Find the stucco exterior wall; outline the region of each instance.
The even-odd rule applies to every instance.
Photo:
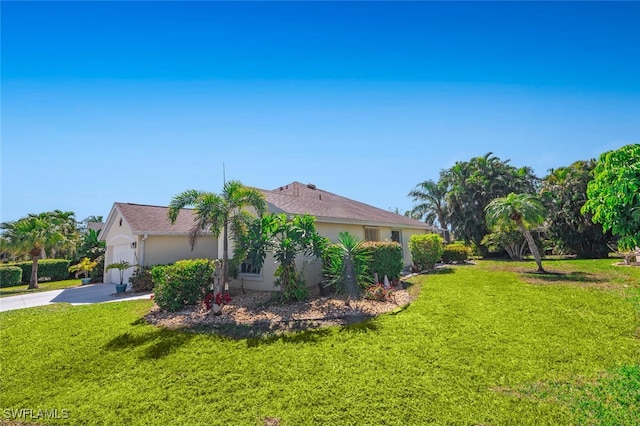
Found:
[[[426,229],[414,228],[407,228],[383,226],[371,227],[379,229],[379,241],[392,241],[392,231],[400,231],[401,243],[403,250],[403,262],[406,267],[412,264],[411,254],[408,245],[410,237],[415,234],[424,234]],[[316,223],[316,228],[320,234],[329,238],[331,242],[338,243],[338,234],[341,232],[348,232],[359,237],[363,241],[365,237],[365,226],[360,225],[325,223]]]
[[[275,262],[272,256],[268,254],[260,274],[242,274],[235,280],[232,279],[230,285],[236,287],[242,286],[247,289],[266,291],[270,291],[274,290],[273,283],[275,278],[274,273],[278,266]],[[365,231],[365,226],[361,225],[316,222],[316,229],[318,233],[326,237],[333,243],[338,243],[338,236],[340,232],[348,232],[364,241]],[[408,228],[382,227],[376,227],[379,231],[379,241],[392,241],[392,231],[396,230],[401,232],[401,242],[403,249],[403,262],[405,266],[411,265],[412,261],[408,245],[411,235],[418,234],[424,234],[426,230],[418,228]],[[299,272],[304,267],[305,273],[305,279],[308,286],[313,286],[318,284],[322,279],[322,263],[320,259],[306,258],[299,256],[296,260],[296,265]],[[233,252],[230,243],[230,258]]]
[[[143,244],[139,242],[138,247],[144,246],[144,266],[152,265],[173,263],[179,260],[203,258],[212,259],[218,258],[218,239],[211,236],[203,236],[199,238],[193,251],[191,251],[188,236],[165,236],[149,235]]]

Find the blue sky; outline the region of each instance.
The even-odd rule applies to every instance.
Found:
[[[1,84],[2,128],[0,221],[58,208],[75,211],[79,220],[90,215],[107,215],[114,201],[166,205],[173,195],[190,188],[220,191],[224,161],[227,179],[238,179],[248,185],[271,189],[295,180],[386,209],[410,209],[412,202],[406,195],[419,181],[438,178],[439,170],[491,151],[516,166],[531,165],[539,176],[577,160],[593,158],[605,151],[640,141],[640,3],[527,2],[523,3],[347,2],[231,3],[215,2],[1,2]]]

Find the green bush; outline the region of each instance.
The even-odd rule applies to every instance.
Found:
[[[131,284],[133,292],[143,292],[152,291],[154,286],[151,271],[154,266],[145,266],[137,268],[129,279]]]
[[[38,261],[38,281],[47,281],[45,280],[57,281],[64,280],[68,278],[70,274],[68,270],[70,264],[70,260],[60,259],[42,259]],[[10,265],[15,266],[22,268],[22,282],[27,283],[30,281],[32,269],[32,261],[26,261],[24,262],[18,262]]]
[[[441,260],[445,263],[462,262],[466,261],[469,257],[471,249],[463,244],[455,243],[453,244],[445,245]]]
[[[194,304],[203,299],[206,291],[209,279],[215,268],[214,263],[207,259],[194,259],[192,260],[181,260],[172,265],[166,266],[156,266],[151,269],[154,291],[154,298],[159,307],[168,311],[177,311],[190,304]]]
[[[438,234],[416,234],[411,236],[409,243],[409,246],[411,253],[415,271],[421,271],[434,269],[436,262],[441,259],[443,251],[443,240]]]
[[[90,276],[92,282],[102,282],[104,278],[103,276],[104,274],[105,263],[104,262],[104,255],[101,255],[96,259],[97,263],[96,267],[91,271]]]
[[[367,272],[372,276],[377,272],[380,282],[386,274],[389,280],[399,279],[403,266],[402,246],[396,242],[364,242],[363,249],[368,251],[371,255],[371,259],[367,266]]]
[[[0,266],[0,287],[7,287],[16,286],[21,284],[22,272],[22,268],[15,266]]]

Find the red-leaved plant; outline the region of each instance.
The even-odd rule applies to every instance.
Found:
[[[232,299],[228,293],[223,294],[221,293],[217,293],[214,298],[213,292],[209,292],[205,295],[204,302],[205,306],[207,310],[211,309],[213,304],[224,305],[230,303]]]

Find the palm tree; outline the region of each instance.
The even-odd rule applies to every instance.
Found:
[[[491,227],[507,226],[514,223],[522,233],[526,240],[533,255],[538,268],[537,272],[544,273],[545,271],[542,266],[540,253],[528,228],[540,225],[544,221],[546,212],[543,205],[535,196],[528,194],[521,194],[509,193],[506,197],[502,197],[494,199],[485,208],[487,224]]]
[[[224,283],[229,283],[229,261],[228,246],[229,226],[231,226],[232,233],[236,235],[244,229],[247,222],[248,213],[244,208],[249,206],[254,208],[260,217],[264,212],[266,208],[266,201],[264,196],[259,190],[245,186],[236,179],[225,183],[221,194],[216,194],[211,192],[194,190],[187,190],[173,197],[169,206],[168,217],[172,224],[176,221],[181,209],[193,205],[195,217],[194,225],[190,232],[189,239],[192,250],[203,231],[208,230],[217,238],[223,232],[223,259],[222,266]]]
[[[59,255],[69,258],[73,258],[78,244],[80,240],[80,234],[78,230],[78,223],[75,218],[75,213],[71,211],[62,211],[58,209],[53,211],[42,213],[38,215],[28,215],[41,218],[52,224],[65,237],[53,246],[44,248],[42,258],[46,258],[48,251],[53,258]]]
[[[413,202],[419,202],[419,204],[415,205],[411,211],[410,216],[420,218],[424,217],[425,222],[433,225],[437,222],[440,228],[447,229],[449,222],[448,217],[449,213],[446,198],[448,190],[447,186],[442,180],[436,183],[432,180],[427,180],[417,185],[408,195],[413,198]]]
[[[39,215],[31,215],[17,221],[1,223],[0,228],[4,231],[2,237],[4,247],[9,251],[17,255],[29,254],[33,261],[31,277],[28,289],[33,289],[38,288],[38,261],[42,256],[46,248],[53,247],[65,239],[65,235],[55,223],[47,220],[46,214]]]

